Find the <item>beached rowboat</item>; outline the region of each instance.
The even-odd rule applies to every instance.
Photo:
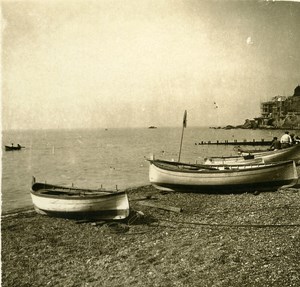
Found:
[[[129,204],[126,192],[122,191],[115,191],[117,192],[88,189],[83,189],[72,187],[68,187],[36,182],[34,178],[31,190],[31,196],[34,207],[37,213],[52,216],[71,218],[88,218],[108,220],[109,219],[125,219],[129,214]]]
[[[166,161],[149,159],[150,164],[149,171],[149,180],[152,185],[161,190],[197,191],[220,191],[218,192],[273,190],[283,186],[292,186],[296,184],[298,180],[297,170],[294,161],[289,161],[266,164],[240,165],[233,165],[213,166]]]
[[[300,144],[296,144],[290,147],[276,150],[268,151],[270,150],[260,151],[253,151],[255,150],[250,151],[244,150],[240,150],[241,156],[249,156],[249,154],[254,156],[254,158],[261,158],[263,159],[265,163],[272,162],[288,160],[292,160],[296,161],[296,162],[300,160]]]
[[[292,160],[296,161],[297,164],[300,159],[300,143],[295,145],[287,148],[275,150],[269,151],[271,150],[266,150],[262,151],[262,150],[257,151],[253,150],[240,150],[240,155],[234,156],[230,156],[218,157],[218,156],[206,158],[204,162],[206,164],[212,165],[213,164],[217,165],[224,164],[252,164],[258,161],[261,161],[265,163],[269,163],[281,161]]]

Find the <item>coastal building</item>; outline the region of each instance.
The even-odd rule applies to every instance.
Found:
[[[270,101],[264,102],[261,103],[261,116],[254,119],[258,127],[263,128],[263,127],[268,128],[279,128],[300,129],[300,86],[298,85],[294,90],[294,94],[288,97],[282,96],[277,96],[273,97]]]

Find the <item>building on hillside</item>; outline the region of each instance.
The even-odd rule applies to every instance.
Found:
[[[298,85],[294,90],[294,95],[287,97],[281,96],[277,96],[273,97],[270,101],[264,102],[261,103],[261,116],[254,119],[259,127],[272,127],[279,128],[283,127],[290,128],[300,128],[300,86]]]

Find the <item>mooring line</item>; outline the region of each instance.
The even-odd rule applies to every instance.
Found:
[[[202,226],[217,227],[226,227],[245,228],[265,228],[284,227],[300,227],[300,223],[298,224],[233,224],[213,223],[209,223],[197,222],[177,221],[165,219],[161,219],[159,218],[160,221],[164,221],[169,222],[181,224],[196,225]]]

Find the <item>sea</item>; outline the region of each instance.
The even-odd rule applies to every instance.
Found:
[[[108,190],[122,190],[149,184],[148,175],[149,164],[146,159],[153,155],[157,158],[168,160],[178,160],[180,155],[180,162],[201,163],[205,157],[217,155],[237,155],[236,145],[203,145],[198,143],[209,141],[213,142],[220,141],[267,140],[272,140],[273,136],[280,136],[284,131],[276,130],[218,129],[200,127],[174,128],[159,127],[157,128],[132,128],[49,130],[36,130],[2,131],[2,180],[1,185],[2,213],[11,212],[18,209],[32,206],[30,191],[33,175],[38,182],[45,182],[54,184],[87,188],[104,188]],[[13,144],[26,147],[18,151],[5,151],[4,146]]]

